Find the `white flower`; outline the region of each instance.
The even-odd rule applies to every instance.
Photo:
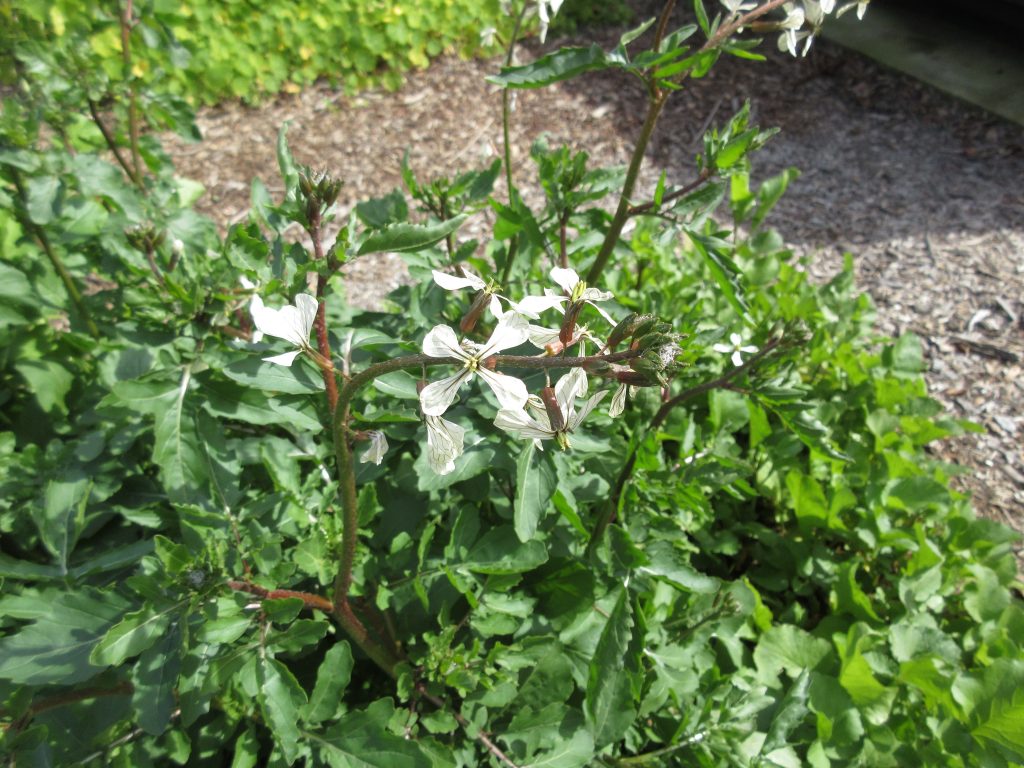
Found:
[[[722,5],[732,14],[737,14],[744,11],[750,10],[756,7],[757,3],[755,2],[744,2],[744,0],[721,0]]]
[[[869,4],[870,0],[855,0],[854,2],[850,2],[841,7],[837,13],[837,17],[841,16],[851,9],[856,6],[857,10],[857,16],[859,20],[863,19],[864,15]]]
[[[465,276],[461,277],[432,269],[433,281],[446,290],[451,291],[458,291],[469,287],[475,291],[484,291],[488,297],[491,314],[497,319],[501,319],[504,314],[499,301],[499,296],[496,292],[496,286],[485,281],[467,266],[463,265],[462,270]]]
[[[783,7],[787,14],[785,19],[779,23],[779,28],[784,30],[778,40],[778,48],[782,51],[788,51],[791,55],[796,56],[796,43],[804,36],[798,35],[798,30],[804,25],[805,15],[803,8],[797,7],[790,3],[786,3]]]
[[[364,463],[368,463],[372,462],[376,465],[380,465],[389,447],[385,436],[382,431],[375,430],[368,433],[369,442],[369,446],[365,452],[360,455],[360,462]]]
[[[571,303],[582,301],[595,307],[606,320],[614,326],[614,322],[608,314],[594,302],[608,301],[614,298],[612,293],[589,287],[582,281],[577,273],[571,268],[553,267],[549,273],[552,280],[563,289],[566,295],[560,295],[545,289],[545,296],[529,296],[512,306],[515,310],[528,317],[535,317],[548,308],[560,308],[565,301]]]
[[[449,474],[455,467],[454,461],[463,453],[465,430],[460,426],[439,416],[426,416],[425,421],[427,429],[427,459],[432,470],[439,475]]]
[[[540,41],[544,43],[550,22],[557,14],[562,4],[563,0],[538,0],[537,9],[538,16],[540,20]]]
[[[494,45],[497,32],[496,27],[486,27],[480,31],[479,35],[480,45],[484,48],[489,48]]]
[[[742,336],[738,333],[731,333],[729,338],[730,344],[717,343],[713,345],[712,349],[717,352],[724,354],[731,353],[731,362],[737,367],[743,365],[742,353],[753,354],[758,352],[758,347],[751,345],[743,346],[743,341]]]
[[[453,357],[465,361],[462,369],[454,375],[427,385],[420,393],[420,400],[423,413],[428,416],[441,416],[454,400],[460,386],[477,374],[488,384],[503,408],[522,408],[528,397],[527,388],[521,380],[486,368],[482,363],[489,357],[503,350],[518,346],[526,340],[528,334],[525,321],[513,315],[499,321],[487,342],[481,346],[467,341],[460,345],[453,329],[444,325],[435,326],[423,340],[423,353],[432,357]]]
[[[259,296],[253,296],[250,311],[257,330],[260,334],[286,340],[298,348],[298,350],[263,359],[266,361],[287,366],[291,365],[296,357],[303,351],[310,349],[308,342],[312,327],[318,311],[318,301],[310,294],[298,294],[295,299],[295,306],[288,305],[276,310],[266,307]]]
[[[500,409],[493,424],[518,438],[534,439],[538,441],[554,439],[564,451],[570,447],[568,435],[576,430],[582,422],[607,394],[607,390],[599,392],[586,401],[578,412],[575,408],[575,399],[585,394],[587,385],[585,373],[580,368],[575,368],[557,382],[554,388],[555,400],[562,419],[562,425],[552,425],[551,419],[546,410],[537,403],[532,403],[532,409],[537,416],[531,416],[525,409]]]

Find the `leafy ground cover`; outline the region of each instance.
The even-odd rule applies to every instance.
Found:
[[[537,143],[531,169],[545,191],[544,207],[528,208],[502,162],[448,179],[423,179],[404,167],[405,187],[362,202],[331,244],[323,238],[341,182],[295,164],[283,130],[277,146],[284,196],[253,184],[253,215],[223,236],[191,207],[200,190],[177,179],[153,135],[139,131],[138,82],[62,78],[61,58],[37,59],[29,49],[22,70],[24,98],[5,100],[2,175],[3,488],[0,515],[2,749],[21,764],[279,764],[407,766],[760,765],[1014,765],[1024,760],[1023,619],[1009,529],[976,517],[923,446],[964,429],[927,396],[919,341],[875,336],[870,302],[854,290],[851,265],[828,285],[816,285],[765,219],[795,174],[789,171],[752,186],[750,164],[769,136],[743,109],[707,133],[691,179],[664,179],[649,201],[630,198],[637,168],[591,168],[585,153]],[[674,88],[707,70],[722,51],[750,56],[729,11],[676,31],[657,23],[611,48],[570,48],[494,77],[504,89],[540,87],[589,70],[623,68],[648,86],[650,126]],[[343,263],[380,251],[400,253],[417,281],[391,295],[393,311],[367,312],[344,303],[337,273]],[[460,227],[487,207],[496,222],[481,241],[460,238]],[[189,135],[187,107],[143,113]],[[310,236],[310,249],[283,236],[296,224]],[[519,392],[539,393],[538,407],[523,412]],[[89,123],[68,105],[95,106]],[[492,192],[504,172],[511,197]]]

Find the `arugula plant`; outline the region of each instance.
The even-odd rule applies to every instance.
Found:
[[[779,31],[783,48],[805,45],[834,4],[765,2],[697,8],[697,25],[669,30],[673,2],[613,48],[565,48],[491,78],[506,90],[539,87],[609,67],[635,74],[650,102],[629,168],[591,168],[586,153],[537,143],[532,152],[543,203],[529,205],[505,161],[449,179],[422,179],[404,166],[405,188],[361,203],[343,218],[334,206],[342,181],[294,163],[282,130],[277,152],[286,195],[275,201],[254,181],[252,216],[222,237],[189,207],[200,190],[178,178],[143,120],[191,132],[189,110],[150,90],[132,74],[132,6],[120,18],[123,66],[113,74],[80,58],[81,45],[16,48],[22,98],[4,100],[2,178],[0,518],[0,690],[3,752],[11,764],[114,765],[184,764],[377,766],[1014,765],[1023,761],[1024,617],[1008,528],[976,517],[925,446],[964,429],[927,396],[918,340],[876,338],[869,299],[853,292],[851,260],[828,285],[814,285],[767,220],[796,171],[754,183],[750,157],[773,133],[751,124],[747,108],[708,132],[690,179],[662,178],[648,200],[636,188],[645,148],[667,98],[725,54],[758,58],[740,30]],[[362,312],[345,303],[341,265],[374,252],[402,253],[412,277],[380,312]],[[460,239],[460,227],[487,212],[494,224],[485,240]],[[549,21],[560,4],[545,0],[539,18]]]

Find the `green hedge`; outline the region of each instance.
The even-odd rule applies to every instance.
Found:
[[[135,3],[135,15],[139,22],[133,35],[134,74],[166,90],[197,102],[211,103],[230,97],[253,102],[280,91],[294,91],[321,78],[355,89],[372,84],[399,85],[403,72],[428,65],[430,58],[451,50],[467,55],[480,50],[480,32],[486,28],[511,23],[500,11],[498,0],[276,0],[259,3],[249,0],[145,0]],[[100,58],[111,77],[122,73],[120,31],[116,21],[117,3],[86,4],[78,0],[13,0],[0,10],[13,17],[28,36],[38,38],[86,32],[92,53]]]

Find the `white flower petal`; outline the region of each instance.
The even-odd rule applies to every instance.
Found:
[[[588,400],[583,406],[580,411],[572,416],[567,425],[567,430],[571,432],[576,430],[580,424],[608,393],[608,390],[604,390],[597,393]]]
[[[553,267],[549,274],[551,279],[563,289],[566,293],[571,294],[576,285],[580,282],[580,278],[577,272],[571,268]]]
[[[424,338],[422,346],[423,353],[429,356],[441,358],[446,357],[456,357],[461,359],[468,360],[469,356],[459,344],[458,339],[453,329],[445,325],[436,325]]]
[[[373,463],[380,466],[389,447],[384,433],[380,431],[373,431],[369,433],[369,446],[365,452],[360,456],[360,462],[365,463]]]
[[[482,279],[466,269],[466,277],[460,277],[435,270],[432,271],[434,282],[444,289],[451,291],[460,290],[466,288],[472,288],[476,290],[480,290],[486,287],[486,283]]]
[[[438,416],[427,416],[425,421],[427,429],[427,454],[428,464],[434,472],[440,475],[448,474],[454,470],[455,466],[454,462],[463,452],[465,430],[459,425]]]
[[[732,353],[731,360],[734,366],[740,367],[743,363],[741,353],[738,349]]]
[[[531,344],[540,349],[544,349],[549,345],[559,340],[560,329],[549,329],[541,326],[530,324],[528,327],[528,338]]]
[[[600,290],[596,288],[588,287],[583,292],[581,296],[582,301],[595,302],[612,300],[614,298],[614,294],[610,292]]]
[[[518,346],[525,342],[529,335],[528,324],[524,318],[514,313],[508,313],[499,321],[491,335],[480,351],[479,358],[483,359],[504,350]]]
[[[733,351],[733,346],[722,343],[717,343],[712,346],[713,351],[723,354],[729,353]]]
[[[585,396],[588,388],[588,384],[586,375],[582,368],[577,367],[572,369],[557,381],[554,388],[556,401],[561,409],[566,420],[568,422],[574,409],[575,398]]]
[[[304,345],[308,342],[312,328],[319,310],[319,303],[316,298],[311,295],[303,293],[296,296],[295,301],[299,317],[297,329],[300,345]]]
[[[626,405],[628,387],[624,384],[620,384],[613,394],[609,407],[608,415],[614,418],[623,413]]]
[[[263,358],[264,361],[289,367],[292,365],[295,359],[302,351],[297,350],[270,357]]]
[[[512,308],[516,311],[525,316],[532,319],[537,319],[542,311],[557,307],[568,300],[566,296],[548,295],[543,296],[527,296],[519,302],[511,304]]]
[[[520,409],[500,409],[495,417],[494,425],[518,438],[530,438],[540,440],[554,439],[554,433],[548,425],[543,424],[532,418],[524,411]]]
[[[484,381],[488,384],[502,408],[517,409],[523,409],[529,397],[529,392],[524,382],[515,377],[486,369],[481,367],[477,372]]]
[[[468,369],[464,368],[453,376],[428,384],[420,393],[421,409],[426,416],[441,416],[453,402],[462,383],[470,378],[472,374]]]

